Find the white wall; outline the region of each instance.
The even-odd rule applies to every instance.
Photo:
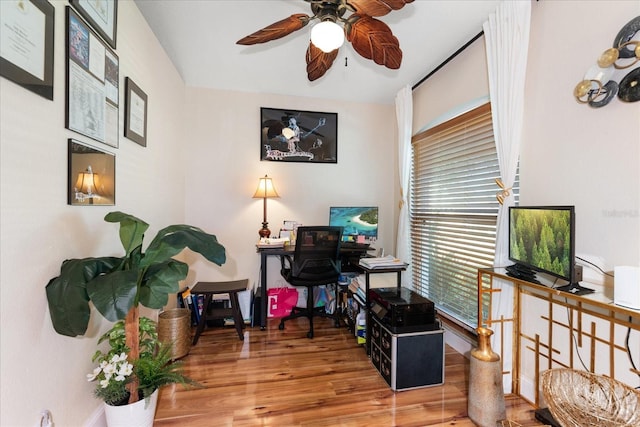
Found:
[[[396,210],[395,193],[397,182],[394,106],[363,104],[306,98],[189,88],[188,93],[187,123],[190,130],[189,149],[187,153],[186,221],[202,224],[213,231],[227,250],[228,261],[221,269],[196,260],[198,275],[189,281],[214,280],[220,277],[233,278],[247,278],[258,287],[259,258],[254,248],[262,222],[263,200],[252,198],[260,177],[270,175],[280,198],[267,201],[269,227],[276,236],[284,220],[294,220],[306,225],[328,225],[329,206],[379,206],[379,238],[375,246],[392,253],[395,243],[394,235]],[[260,161],[260,107],[329,112],[338,113],[338,164],[319,164]],[[269,287],[280,283],[278,259],[269,259]]]
[[[58,335],[51,326],[44,288],[49,279],[58,274],[62,259],[122,253],[116,226],[103,222],[104,214],[115,209],[131,213],[150,223],[149,238],[159,229],[171,223],[187,222],[215,234],[228,250],[228,261],[222,269],[204,262],[196,255],[187,253],[183,257],[193,266],[186,282],[247,277],[256,282],[259,262],[254,248],[262,216],[262,200],[252,199],[259,177],[267,173],[273,177],[281,198],[269,201],[269,218],[272,230],[277,230],[284,219],[294,219],[309,225],[327,223],[329,205],[378,205],[380,209],[380,243],[388,251],[393,251],[397,184],[394,111],[391,105],[383,106],[186,88],[133,2],[119,1],[117,53],[120,61],[120,148],[111,148],[64,129],[65,71],[64,35],[66,1],[53,1],[56,10],[54,102],[46,100],[5,79],[0,79],[1,248],[1,397],[0,426],[38,426],[40,411],[49,408],[57,426],[100,424],[100,401],[92,397],[93,384],[87,383],[84,376],[93,369],[91,362],[98,335],[109,326],[96,313],[86,337],[71,338]],[[259,108],[263,106],[338,113],[338,164],[283,164],[259,161]],[[66,205],[67,139],[72,137],[116,154],[116,207],[82,207]],[[146,149],[123,137],[124,77],[131,77],[148,95],[148,141]],[[274,262],[270,276],[277,280],[278,269]]]
[[[532,19],[526,92],[524,128],[520,167],[521,204],[568,204],[576,206],[577,254],[601,261],[604,269],[611,272],[615,265],[640,265],[640,102],[626,104],[615,98],[608,106],[596,109],[577,103],[573,96],[573,89],[604,50],[612,46],[613,40],[622,27],[634,17],[640,15],[640,1],[583,1],[578,8],[574,2],[554,1],[532,2]],[[601,277],[591,269],[585,269],[590,276]]]
[[[640,265],[640,102],[625,103],[616,98],[607,106],[597,109],[576,102],[572,90],[604,50],[612,46],[615,37],[624,24],[640,14],[640,1],[597,1],[581,2],[578,8],[574,2],[556,1],[532,2],[532,22],[528,63],[523,141],[520,160],[520,200],[522,205],[568,204],[576,206],[576,251],[578,256],[595,262],[611,274],[615,265]],[[536,370],[532,362],[522,365],[521,386],[525,395],[532,400],[536,397],[532,379]],[[614,360],[617,378],[637,387],[637,376],[629,372],[630,364],[626,357],[622,356]],[[544,337],[547,323],[535,321],[540,313],[528,312],[526,322]],[[588,281],[604,283],[604,275],[586,265],[584,274]],[[632,354],[637,364],[640,351],[638,334],[632,334],[630,342]],[[607,374],[610,361],[600,353],[597,358],[597,372]],[[589,367],[588,340],[584,340],[580,353]],[[606,280],[605,295],[612,297],[611,280]],[[558,359],[569,356],[560,352]],[[577,357],[574,361],[579,369]]]
[[[527,74],[523,139],[520,158],[520,204],[525,205],[576,205],[577,255],[596,262],[606,271],[612,271],[615,265],[640,265],[640,102],[625,103],[615,99],[607,106],[596,110],[575,101],[572,90],[604,50],[612,46],[614,38],[623,26],[640,13],[640,1],[599,1],[581,2],[578,8],[575,2],[546,0],[532,2],[531,30]],[[487,74],[481,68],[487,64],[484,58],[484,44],[481,38],[414,91],[414,133],[453,111],[460,112],[458,106],[480,98],[488,93]],[[536,393],[530,389],[535,371],[530,363],[522,366],[523,387],[531,401]],[[635,385],[637,378],[628,371],[629,364],[625,357],[615,361],[623,380]],[[544,332],[547,324],[535,321],[541,313],[527,312],[527,325]],[[585,278],[595,282],[605,282],[603,275],[593,268],[585,267]],[[638,335],[631,339],[632,353],[638,354]],[[454,347],[464,353],[465,347],[462,341]],[[611,283],[608,279],[606,294],[612,296]],[[609,359],[598,359],[599,364],[607,366]],[[592,25],[595,16],[599,24]]]
[[[56,426],[81,426],[101,404],[92,394],[94,384],[86,381],[85,375],[93,369],[90,359],[96,348],[96,336],[109,325],[98,316],[94,315],[87,338],[70,338],[59,335],[53,330],[46,302],[45,287],[49,279],[58,274],[61,261],[65,258],[122,254],[116,226],[102,221],[105,213],[117,209],[137,215],[151,224],[148,236],[169,223],[183,222],[184,216],[184,169],[183,164],[184,122],[183,111],[185,88],[178,74],[159,45],[133,2],[119,1],[117,52],[120,62],[120,148],[114,149],[64,129],[65,107],[65,1],[55,0],[55,43],[54,102],[46,100],[4,78],[0,78],[0,216],[1,234],[0,247],[1,391],[0,426],[39,426],[41,409],[50,409]],[[116,207],[81,207],[66,205],[67,159],[67,138],[74,138],[114,153],[116,157]],[[123,137],[124,79],[130,76],[149,96],[148,146],[144,148]]]

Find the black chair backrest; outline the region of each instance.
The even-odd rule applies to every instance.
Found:
[[[340,270],[339,252],[342,237],[343,227],[329,226],[310,226],[306,227],[302,226],[297,228],[295,251],[291,274],[293,278],[297,278],[307,280],[337,280]]]

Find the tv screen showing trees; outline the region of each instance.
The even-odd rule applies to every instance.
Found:
[[[561,278],[571,281],[572,270],[574,259],[573,237],[574,215],[573,207],[510,207],[509,238],[509,259],[517,263],[525,265],[539,271],[546,272]]]

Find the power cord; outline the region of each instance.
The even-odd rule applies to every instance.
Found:
[[[577,339],[574,332],[573,324],[573,320],[570,314],[570,311],[568,306],[568,302],[567,298],[565,298],[565,302],[567,305],[566,309],[569,326],[571,332],[573,343],[574,343],[575,351],[582,366],[585,371],[590,372],[591,372],[586,366],[586,365],[583,360],[580,353],[578,344]]]
[[[628,357],[629,360],[631,365],[635,372],[638,372],[638,370],[632,356],[629,342],[630,340],[631,331],[631,327],[627,328],[627,333],[625,339],[625,346]],[[632,322],[632,318],[633,317],[629,316],[629,322]],[[640,389],[639,385],[636,389]],[[638,375],[640,379],[640,372]]]
[[[581,261],[594,267],[601,272],[601,273],[610,277],[614,277],[614,275],[610,273],[604,271],[604,270],[594,263],[577,256],[575,258]]]
[[[573,327],[573,320],[570,315],[569,306],[566,307],[569,326],[571,332],[572,338],[574,345],[576,354],[584,370],[588,372],[591,372],[586,366],[581,356],[576,338]],[[630,343],[631,327],[629,327],[626,334],[625,341],[625,347],[628,358],[631,365],[634,371],[637,372],[638,370],[631,353]],[[629,316],[629,323],[633,320],[631,316]],[[565,297],[565,303],[569,304],[568,301]],[[637,386],[636,389],[640,389],[640,386]],[[640,379],[640,374],[638,374],[638,375]]]

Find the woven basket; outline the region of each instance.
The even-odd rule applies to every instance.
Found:
[[[640,392],[612,378],[572,369],[551,369],[542,373],[542,391],[552,416],[564,427],[603,427],[640,426]]]
[[[191,313],[189,309],[183,308],[168,309],[159,314],[158,326],[157,327],[158,337],[160,341],[166,344],[172,344],[171,356],[172,360],[178,359],[188,354],[191,346]]]

